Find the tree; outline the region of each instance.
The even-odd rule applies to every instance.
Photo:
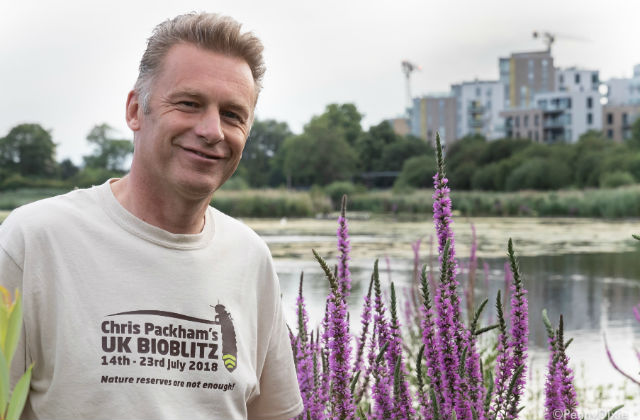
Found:
[[[437,168],[435,156],[425,154],[407,159],[404,163],[400,175],[396,180],[394,187],[402,187],[431,188],[433,183],[433,175],[437,172]]]
[[[78,173],[79,169],[71,160],[67,158],[61,162],[59,166],[60,178],[64,180],[68,179],[72,177]]]
[[[288,126],[285,122],[279,122],[275,120],[265,120],[263,121],[255,120],[252,127],[242,155],[241,168],[243,168],[243,176],[249,184],[254,187],[262,187],[268,185],[274,186],[285,181],[282,172],[282,168],[275,165],[276,162],[274,158],[287,137],[292,136]]]
[[[447,175],[451,188],[462,190],[471,190],[471,181],[473,174],[478,167],[478,157],[483,155],[487,147],[487,142],[485,138],[476,134],[475,136],[466,136],[448,146],[445,152],[445,156],[447,161]]]
[[[640,115],[636,117],[636,118],[632,125],[631,132],[631,139],[627,142],[631,145],[629,146],[636,148],[640,148]]]
[[[56,145],[52,140],[50,132],[46,130],[38,124],[20,124],[10,130],[6,137],[0,139],[0,167],[4,168],[6,172],[16,172],[24,176],[35,177],[42,177],[55,175],[56,170],[55,151]]]
[[[300,135],[287,138],[282,147],[284,171],[293,186],[326,185],[334,181],[347,180],[352,176],[356,168],[357,157],[353,149],[346,140],[343,131],[338,127],[329,126],[326,121],[315,120],[305,126],[304,132]]]
[[[85,166],[89,168],[100,169],[116,172],[124,172],[127,170],[126,165],[130,156],[133,152],[133,143],[129,140],[112,138],[113,129],[108,125],[104,123],[103,124],[94,126],[87,136],[87,141],[94,146],[94,150],[92,154],[84,157]]]
[[[342,131],[345,140],[350,146],[354,146],[357,139],[362,134],[361,122],[363,115],[357,109],[354,104],[348,103],[344,104],[331,104],[326,106],[324,113],[319,116],[314,116],[310,122],[309,126],[318,123],[325,124],[329,127],[337,128]]]

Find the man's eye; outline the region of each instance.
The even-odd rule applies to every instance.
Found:
[[[187,108],[197,108],[198,106],[199,105],[195,102],[191,101],[183,101],[179,102],[179,105],[184,107]]]
[[[223,116],[226,118],[228,118],[233,119],[238,121],[242,121],[242,118],[236,113],[232,111],[222,111],[221,114]]]

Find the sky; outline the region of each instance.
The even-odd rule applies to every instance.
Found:
[[[631,77],[633,65],[640,63],[640,24],[640,1],[553,0],[526,1],[512,0],[444,0],[362,0],[178,1],[152,0],[68,1],[0,0],[0,138],[19,123],[38,123],[50,131],[57,146],[57,160],[70,158],[78,164],[91,150],[85,137],[95,124],[108,123],[120,138],[133,138],[124,118],[126,96],[136,80],[139,61],[153,27],[161,21],[189,11],[209,11],[231,15],[264,41],[267,71],[256,111],[257,118],[284,121],[298,134],[313,115],[319,115],[329,103],[354,103],[364,116],[363,128],[403,114],[406,101],[406,89],[400,61],[407,59],[423,68],[411,76],[412,96],[449,91],[450,85],[468,80],[498,80],[498,59],[514,52],[544,50],[544,42],[532,38],[533,30],[548,31],[558,36],[553,48],[555,65],[600,70],[600,79]]]

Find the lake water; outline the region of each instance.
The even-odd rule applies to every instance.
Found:
[[[626,403],[624,414],[628,418],[640,418],[640,390],[615,371],[607,361],[603,337],[605,333],[616,362],[636,378],[640,378],[640,363],[633,350],[640,345],[640,323],[635,320],[631,309],[640,302],[640,249],[630,234],[640,232],[640,223],[633,221],[606,222],[597,220],[572,219],[475,219],[462,221],[455,225],[457,250],[463,268],[468,257],[472,222],[477,231],[480,265],[475,289],[476,305],[487,296],[490,301],[485,313],[485,324],[495,321],[494,301],[497,290],[504,288],[504,268],[507,238],[513,236],[529,301],[530,355],[532,368],[529,373],[531,388],[542,389],[548,358],[546,331],[542,322],[541,312],[545,307],[552,321],[557,324],[560,314],[564,317],[565,337],[575,339],[567,351],[576,374],[576,382],[581,399],[589,402],[586,407],[592,410],[611,408],[619,403]],[[311,253],[311,248],[315,248],[333,264],[336,260],[335,220],[314,220],[270,221],[246,220],[260,234],[271,248],[280,280],[289,324],[296,325],[295,302],[300,274],[304,270],[304,292],[312,326],[317,326],[322,318],[328,285]],[[433,229],[429,221],[402,223],[391,220],[362,221],[356,220],[350,223],[352,251],[351,269],[353,281],[352,293],[349,300],[352,332],[359,331],[360,308],[370,279],[374,259],[380,258],[381,281],[388,287],[390,278],[397,286],[400,298],[406,296],[402,290],[409,287],[413,273],[413,254],[410,243],[422,237],[421,263],[429,263],[430,235]],[[542,407],[543,401],[531,390],[529,406]],[[535,419],[541,412],[529,411],[526,417]],[[484,279],[483,265],[488,264],[488,280]],[[458,278],[463,283],[467,274],[463,271]]]

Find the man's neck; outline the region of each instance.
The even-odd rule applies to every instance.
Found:
[[[147,223],[176,234],[194,234],[199,233],[203,230],[206,210],[209,203],[209,200],[186,200],[178,196],[164,193],[127,174],[126,176],[111,183],[110,186],[115,197],[124,208],[135,216]]]

